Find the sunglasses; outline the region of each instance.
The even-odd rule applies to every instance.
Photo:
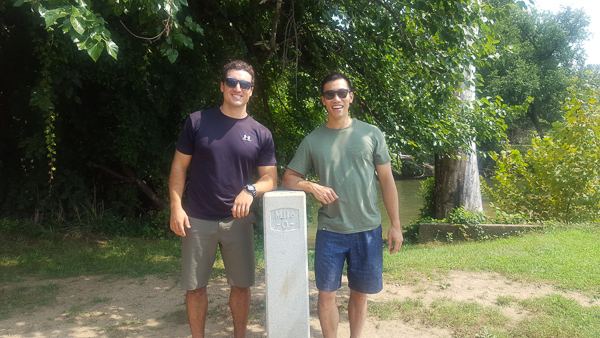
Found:
[[[340,98],[342,99],[347,97],[347,96],[350,91],[349,89],[340,89],[336,91],[332,90],[329,90],[322,93],[323,97],[324,97],[328,100],[333,100],[336,95]]]
[[[253,85],[251,82],[233,79],[231,78],[227,78],[226,80],[225,78],[225,83],[228,87],[233,88],[235,88],[239,82],[239,84],[241,89],[243,90],[247,90],[253,87]]]

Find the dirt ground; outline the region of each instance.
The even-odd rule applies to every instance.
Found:
[[[44,286],[53,283],[58,285],[56,298],[46,305],[28,309],[16,309],[10,318],[0,321],[0,337],[190,337],[184,303],[184,291],[180,290],[175,277],[161,278],[150,276],[137,279],[100,276],[82,276],[74,278],[47,280],[30,279],[16,283],[4,283],[0,285],[0,295],[11,288]],[[534,285],[513,281],[499,274],[460,272],[454,271],[440,280],[425,279],[410,285],[387,283],[381,293],[369,297],[370,303],[387,301],[393,299],[403,300],[407,297],[421,300],[425,305],[444,296],[459,301],[474,301],[486,306],[496,306],[497,296],[513,296],[518,299],[536,297],[552,293],[571,298],[586,306],[600,305],[600,300],[594,300],[574,292],[562,292],[548,285]],[[419,323],[396,320],[380,320],[371,316],[366,321],[363,337],[451,337],[452,331],[445,329],[425,326]],[[232,337],[231,319],[227,303],[229,288],[223,278],[209,283],[209,308],[206,333],[206,337]],[[252,303],[247,337],[266,337],[264,276],[257,276],[257,284],[252,290]],[[310,284],[311,318],[311,337],[322,337],[316,310],[317,293],[312,280]],[[338,333],[340,337],[349,337],[349,327],[346,314],[342,312]],[[519,320],[524,314],[507,307],[500,307],[507,317]],[[339,304],[347,302],[348,289],[344,286],[338,294]]]

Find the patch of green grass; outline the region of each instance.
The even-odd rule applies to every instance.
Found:
[[[510,320],[503,315],[499,309],[494,307],[484,307],[478,303],[472,302],[455,301],[447,298],[441,298],[432,303],[426,316],[422,318],[425,323],[435,326],[449,328],[458,336],[471,337],[492,328],[491,332],[494,336],[499,335],[503,335],[502,329]]]
[[[116,238],[103,241],[99,240],[83,240],[75,241],[67,239],[54,239],[40,238],[36,239],[14,236],[0,236],[0,281],[12,281],[16,276],[31,275],[40,275],[55,278],[63,278],[81,275],[89,275],[110,274],[134,277],[141,277],[149,274],[158,275],[170,275],[179,274],[181,254],[181,240],[156,240],[133,238]]]
[[[514,303],[517,302],[517,298],[513,296],[509,295],[510,296],[498,296],[496,300],[496,304],[499,306],[506,307],[504,306],[509,306]]]
[[[403,300],[392,300],[385,302],[376,302],[370,303],[368,309],[369,315],[377,318],[381,320],[386,320],[401,319],[405,321],[411,321],[424,311],[424,306],[422,300],[414,300],[407,297]]]
[[[189,324],[187,313],[187,311],[184,307],[184,309],[176,310],[168,313],[162,316],[161,319],[169,323],[178,324]]]
[[[581,225],[577,226],[548,228],[542,231],[525,234],[517,237],[505,238],[489,241],[460,243],[449,245],[406,245],[395,255],[384,254],[384,273],[394,279],[407,280],[420,276],[434,276],[439,273],[444,274],[453,269],[469,271],[488,271],[499,272],[512,278],[533,281],[545,281],[564,289],[575,289],[589,292],[591,296],[600,292],[600,226]]]
[[[66,318],[76,317],[80,316],[83,312],[84,309],[82,305],[75,305],[73,306],[72,306],[64,313]]]
[[[55,300],[60,287],[57,283],[47,283],[47,284],[35,287],[17,287],[0,289],[0,319],[5,319],[10,318],[15,310],[33,311],[35,308],[52,304]]]
[[[600,306],[583,306],[573,300],[556,294],[530,299],[519,301],[519,306],[523,309],[529,312],[531,317],[518,323],[517,327],[511,332],[511,336],[518,337],[600,337]]]

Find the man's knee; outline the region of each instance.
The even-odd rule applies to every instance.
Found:
[[[200,297],[206,294],[206,286],[192,290],[187,290],[186,295],[188,297]]]
[[[320,303],[328,303],[335,302],[336,300],[336,291],[330,291],[332,292],[326,291],[319,291],[318,298]]]
[[[362,299],[367,299],[368,295],[368,294],[357,291],[351,289],[350,292],[350,296],[351,298]]]
[[[241,296],[246,295],[250,293],[250,287],[239,287],[231,285],[231,294],[233,295],[237,295]]]

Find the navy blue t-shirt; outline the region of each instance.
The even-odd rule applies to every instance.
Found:
[[[265,127],[248,115],[242,119],[231,118],[222,113],[219,107],[193,113],[188,117],[178,141],[176,149],[183,154],[192,155],[190,178],[187,188],[187,202],[185,208],[188,216],[196,218],[213,220],[231,217],[233,204],[238,194],[243,190],[245,185],[251,183],[250,178],[253,170],[258,166],[275,166],[276,162],[273,141],[271,132]]]

